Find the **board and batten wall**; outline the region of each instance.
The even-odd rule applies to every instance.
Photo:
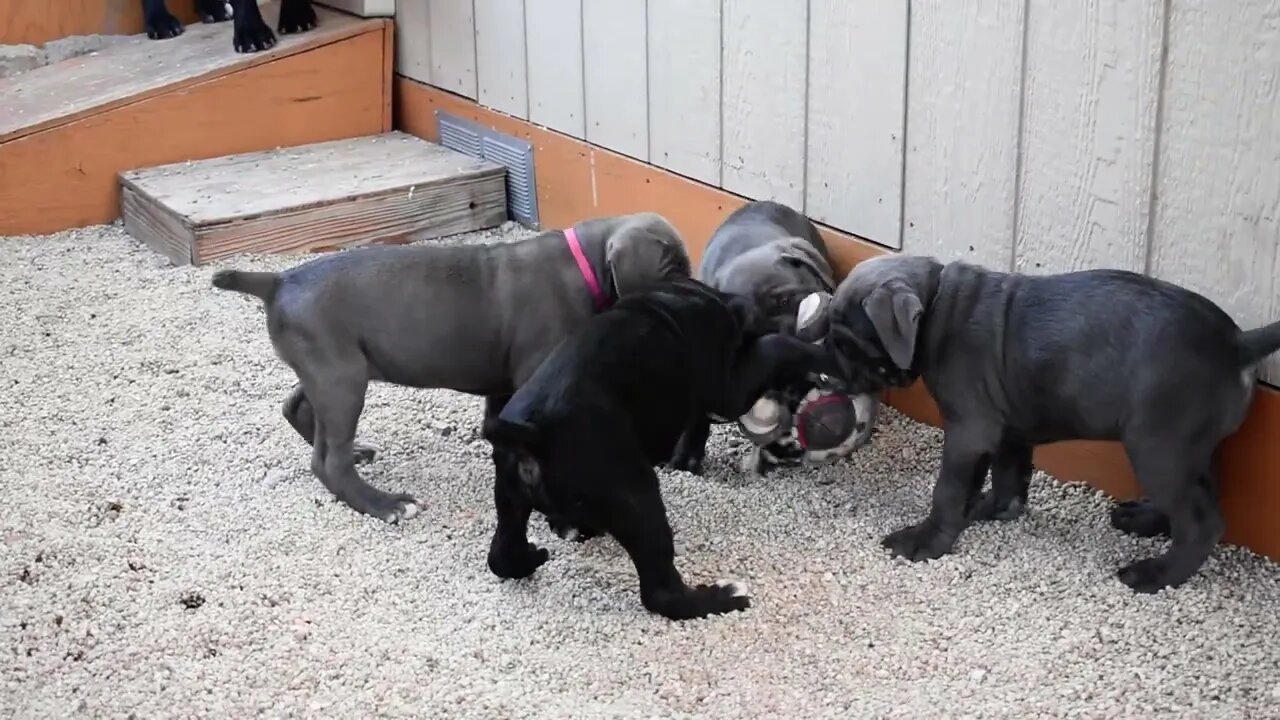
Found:
[[[783,201],[823,223],[893,249],[1033,273],[1108,266],[1148,273],[1205,293],[1247,328],[1280,318],[1280,0],[523,0],[397,0],[397,72],[474,100],[488,107],[746,197]],[[1280,362],[1272,361],[1266,377],[1280,382]]]

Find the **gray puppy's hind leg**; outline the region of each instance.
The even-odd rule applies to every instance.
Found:
[[[1216,468],[1212,460],[1212,450],[1186,453],[1174,451],[1165,443],[1125,444],[1139,482],[1147,492],[1155,511],[1167,517],[1171,539],[1169,547],[1164,554],[1132,563],[1117,571],[1118,579],[1138,593],[1153,593],[1165,588],[1181,585],[1198,571],[1219,541],[1226,527],[1216,500]]]
[[[1006,440],[993,457],[991,463],[991,489],[978,495],[967,514],[970,522],[997,520],[1012,520],[1023,514],[1027,504],[1030,477],[1033,469],[1032,458],[1033,448],[1029,445]]]
[[[364,361],[362,357],[323,368],[305,367],[297,368],[303,387],[311,401],[315,419],[315,437],[312,466],[319,479],[333,495],[356,511],[393,523],[413,517],[418,511],[418,504],[412,495],[401,493],[387,493],[370,486],[355,469],[353,449],[355,432],[368,383]],[[323,377],[326,381],[320,385],[316,377]],[[323,386],[324,392],[314,391]]]
[[[290,392],[282,404],[282,414],[299,435],[310,445],[314,446],[315,430],[315,421],[313,409],[301,385],[297,384]],[[376,449],[358,442],[353,442],[353,459],[356,465],[371,463],[376,457]]]

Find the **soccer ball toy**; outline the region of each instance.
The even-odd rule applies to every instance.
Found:
[[[738,420],[739,430],[755,444],[758,452],[775,463],[790,456],[798,455],[807,464],[828,463],[847,456],[868,442],[878,416],[880,401],[878,394],[847,395],[836,391],[824,377],[819,379],[802,397],[790,398],[779,392],[770,392],[758,399],[751,409]],[[826,313],[832,298],[828,293],[815,292],[801,302],[797,315],[797,336],[814,338],[816,344],[825,333]]]

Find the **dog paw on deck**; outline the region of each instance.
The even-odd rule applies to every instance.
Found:
[[[198,13],[203,23],[215,23],[230,20],[233,16],[231,5],[225,0],[197,0],[196,7]]]
[[[257,52],[269,49],[276,44],[275,35],[262,19],[260,15],[243,17],[238,16],[234,18],[233,44],[236,52],[245,53]]]
[[[183,34],[184,28],[181,22],[176,18],[161,4],[149,11],[145,19],[145,27],[148,38],[153,39],[169,39]]]
[[[281,35],[305,32],[317,26],[317,16],[310,1],[293,2],[285,1],[282,5],[277,29]]]

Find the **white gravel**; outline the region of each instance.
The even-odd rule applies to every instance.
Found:
[[[575,545],[556,539],[536,516],[531,534],[554,555],[528,582],[499,582],[484,566],[493,518],[488,447],[477,439],[480,400],[450,392],[374,387],[359,435],[382,452],[363,472],[378,486],[411,491],[426,503],[421,515],[398,527],[358,515],[330,498],[309,472],[308,449],[279,415],[279,403],[294,380],[271,350],[257,302],[209,287],[210,268],[172,268],[112,225],[42,237],[0,239],[0,483],[0,716],[11,717],[690,717],[1277,717],[1280,713],[1280,568],[1239,549],[1221,549],[1189,585],[1154,596],[1135,596],[1112,577],[1117,566],[1161,547],[1110,530],[1102,496],[1037,477],[1029,515],[1018,521],[972,528],[952,556],[922,566],[888,559],[878,538],[923,513],[938,460],[940,433],[888,411],[876,440],[847,466],[753,480],[741,476],[728,428],[716,429],[705,479],[672,472],[663,477],[668,508],[686,551],[678,563],[689,580],[746,579],[756,602],[749,612],[680,624],[647,614],[640,605],[632,566],[611,538]],[[221,266],[283,268],[298,257],[231,260]],[[493,235],[513,237],[525,232],[510,226]]]

